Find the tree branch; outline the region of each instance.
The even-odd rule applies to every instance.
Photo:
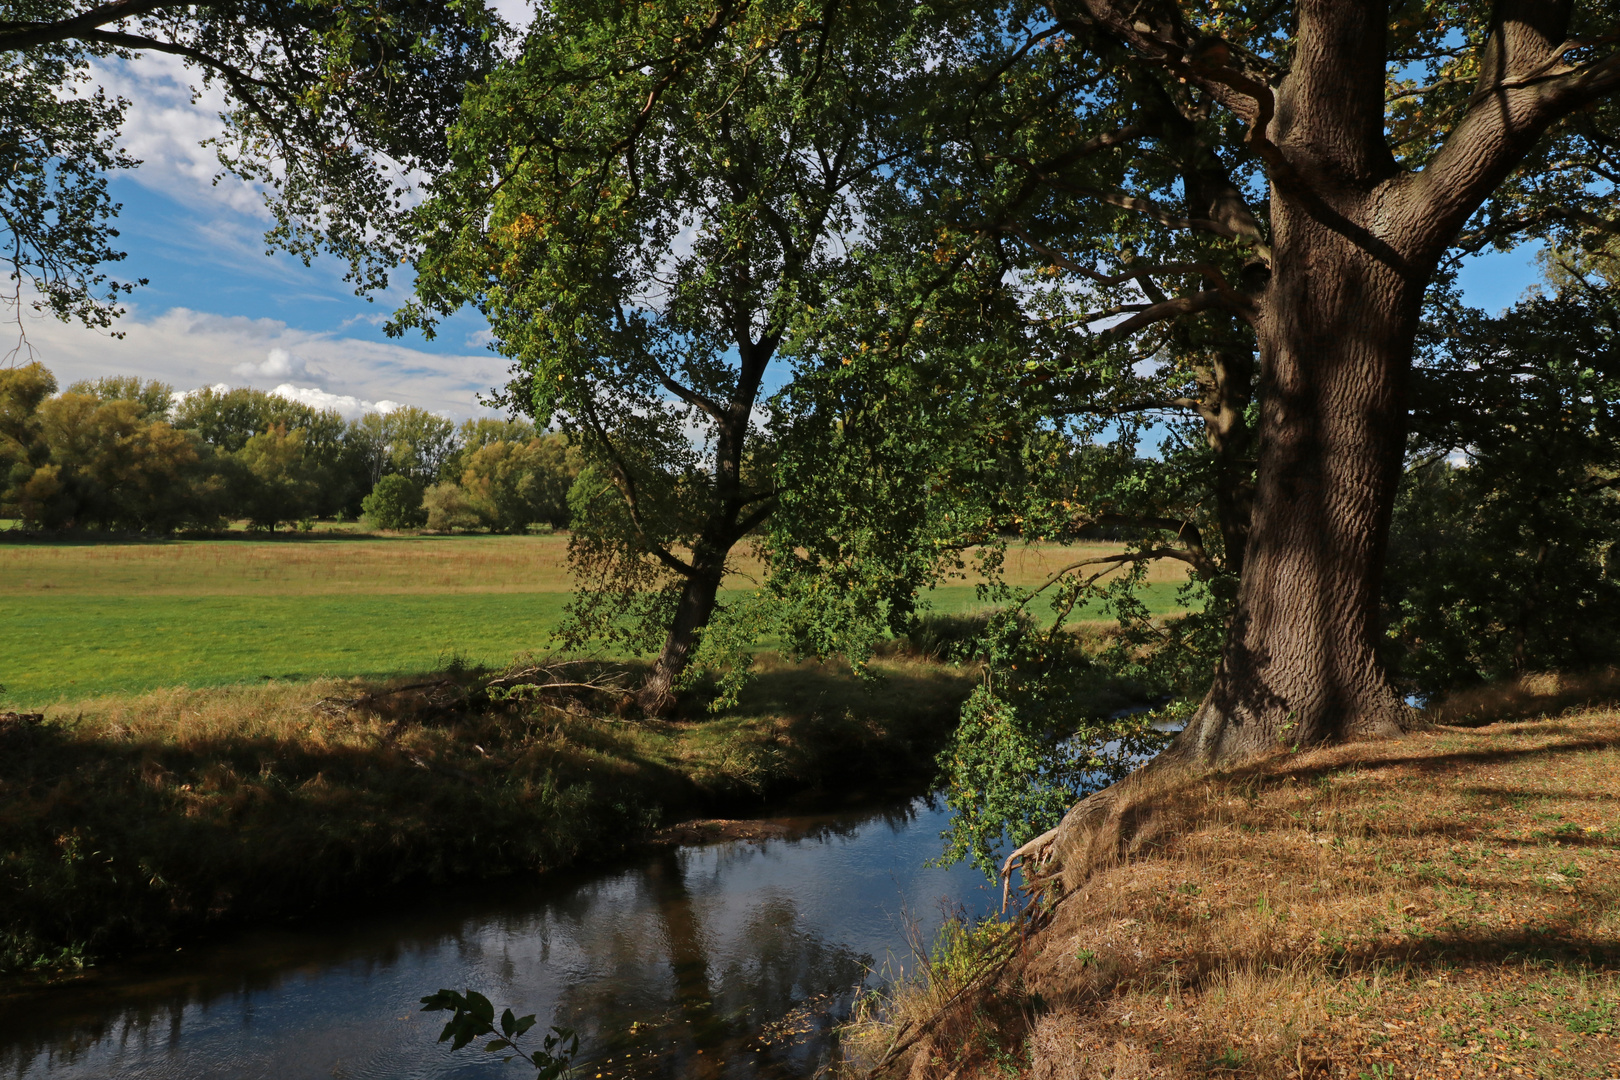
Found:
[[[1144,215],[1171,229],[1208,232],[1255,250],[1269,264],[1271,260],[1271,247],[1258,238],[1241,233],[1225,223],[1206,218],[1187,218],[1170,212],[1152,200],[1125,192],[1088,188],[1065,183],[1026,160],[1010,158],[1012,162],[1025,169],[1048,188],[1081,198],[1090,198]]]
[[[702,411],[719,423],[723,423],[726,417],[724,411],[719,405],[707,396],[686,387],[664,372],[659,365],[654,364],[660,383],[667,390],[685,403]]]
[[[1491,36],[1481,56],[1479,84],[1464,115],[1445,140],[1428,169],[1399,181],[1417,196],[1408,201],[1408,218],[1425,232],[1426,254],[1435,254],[1455,236],[1470,215],[1556,121],[1620,88],[1620,52],[1571,69],[1562,60],[1571,49],[1589,44],[1564,40],[1569,14],[1568,6],[1536,3],[1531,0],[1500,0],[1495,11]]]
[[[691,577],[695,572],[693,565],[681,560],[666,548],[651,539],[641,519],[638,495],[634,478],[614,443],[597,416],[591,404],[587,401],[581,405],[581,411],[600,445],[607,451],[614,474],[615,485],[624,501],[633,526],[649,552],[667,567],[683,577]]]
[[[1166,263],[1132,269],[1116,275],[1104,275],[1035,240],[1020,226],[1004,226],[1002,230],[1022,240],[1054,263],[1082,276],[1103,287],[1114,287],[1134,280],[1143,285],[1144,292],[1156,303],[1170,302],[1153,284],[1148,275],[1171,275],[1196,273],[1208,280],[1239,313],[1253,313],[1254,305],[1249,298],[1232,287],[1214,266],[1201,262],[1182,262]]]
[[[0,22],[0,52],[19,51],[34,47],[76,39],[84,40],[88,32],[107,24],[152,13],[165,8],[183,8],[191,5],[168,0],[114,0],[69,18],[48,22]]]
[[[1126,311],[1136,311],[1131,317],[1116,325],[1105,329],[1101,333],[1121,337],[1135,332],[1152,324],[1185,315],[1193,314],[1219,306],[1227,306],[1227,302],[1222,293],[1212,290],[1205,290],[1194,294],[1175,298],[1143,307],[1135,305],[1125,306],[1098,315],[1093,320]]]

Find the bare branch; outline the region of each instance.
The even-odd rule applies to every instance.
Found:
[[[1104,287],[1114,287],[1134,280],[1143,285],[1144,292],[1156,303],[1170,302],[1154,285],[1148,275],[1167,275],[1198,274],[1210,282],[1238,312],[1252,312],[1254,305],[1249,298],[1232,287],[1217,268],[1207,263],[1199,262],[1174,262],[1134,268],[1116,275],[1104,275],[1035,240],[1021,227],[1007,226],[1002,230],[1016,236],[1055,264],[1070,270]]]
[[[1105,329],[1102,333],[1118,337],[1130,334],[1150,325],[1170,319],[1200,312],[1219,306],[1227,306],[1227,300],[1220,291],[1206,290],[1146,306],[1128,306],[1123,309],[1137,311],[1131,317],[1116,325]],[[1106,317],[1100,314],[1097,318]]]
[[[1427,86],[1409,88],[1396,93],[1386,95],[1386,105],[1410,98],[1422,96],[1447,87],[1466,83],[1468,79],[1447,77]]]
[[[659,379],[664,388],[681,400],[707,414],[718,423],[723,423],[726,419],[724,410],[710,398],[683,385],[675,380],[655,364]]]
[[[761,524],[777,509],[776,496],[772,495],[765,504],[759,507],[736,525],[734,531],[739,538],[746,535]]]

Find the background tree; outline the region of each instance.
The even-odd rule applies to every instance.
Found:
[[[423,490],[410,476],[395,473],[384,476],[363,502],[365,516],[378,528],[395,530],[418,527],[426,522],[427,513],[423,508]]]
[[[233,479],[232,506],[253,527],[274,531],[278,524],[294,522],[314,516],[320,492],[319,466],[309,452],[308,439],[304,429],[276,425],[250,438],[232,459],[239,467]]]
[[[66,392],[79,394],[105,401],[133,401],[139,405],[142,419],[149,421],[168,421],[175,406],[175,392],[172,386],[157,380],[142,380],[134,376],[105,376],[92,380],[82,380],[69,385]]]
[[[532,523],[543,523],[561,529],[570,523],[568,494],[579,472],[578,455],[571,448],[566,436],[554,434],[521,442],[496,441],[479,448],[467,458],[461,483],[475,512],[491,531],[522,533]]]
[[[385,413],[368,413],[355,422],[351,437],[358,452],[364,456],[370,484],[375,485],[385,474],[400,474],[409,477],[420,487],[433,482],[457,451],[457,429],[452,421],[414,406],[404,406]]]
[[[443,132],[460,103],[463,86],[488,67],[499,25],[481,4],[393,0],[361,7],[328,0],[193,5],[159,0],[15,0],[0,6],[0,54],[5,57],[7,91],[0,105],[0,214],[15,303],[26,301],[61,318],[106,327],[119,312],[116,302],[136,284],[109,278],[104,268],[122,259],[113,222],[120,207],[107,194],[107,174],[139,164],[115,147],[127,102],[109,98],[93,81],[91,61],[134,58],[147,51],[173,54],[225,92],[229,104],[220,152],[221,167],[266,186],[276,223],[268,238],[308,259],[322,244],[349,260],[355,283],[378,288],[398,256],[377,243],[400,210],[405,176],[443,161]]]
[[[571,557],[583,588],[571,609],[571,640],[609,638],[658,655],[639,697],[648,713],[666,713],[713,615],[730,554],[777,506],[769,469],[775,440],[757,412],[770,367],[798,315],[824,304],[844,262],[833,240],[853,229],[868,191],[886,184],[884,151],[872,128],[876,108],[900,85],[888,62],[901,26],[881,4],[853,14],[786,3],[738,6],[675,1],[630,7],[581,1],[542,11],[517,56],[471,94],[452,142],[453,168],[440,179],[420,219],[426,250],[418,264],[418,306],[405,312],[401,324],[430,324],[430,315],[474,303],[489,319],[498,349],[516,364],[505,402],[543,422],[556,418],[588,463],[576,492]]]
[[[43,365],[36,363],[0,370],[0,514],[13,515],[18,512],[17,503],[18,490],[33,474],[34,470],[48,461],[49,449],[42,438],[38,409],[57,389],[56,379]]]
[[[372,449],[366,425],[369,416],[351,424],[334,410],[316,410],[299,402],[252,388],[221,389],[205,387],[181,396],[172,409],[174,427],[193,432],[219,455],[239,457],[254,438],[278,429],[283,439],[297,431],[299,490],[305,493],[297,513],[276,517],[276,521],[360,513],[360,501],[373,485],[370,473]],[[243,478],[254,474],[251,465],[246,473],[232,474],[248,486],[240,488],[244,499],[260,498],[249,490],[254,482]],[[244,502],[224,508],[226,513],[253,518]],[[255,504],[264,507],[283,505],[277,499]]]
[[[1620,580],[1616,580],[1616,539],[1620,534],[1620,318],[1613,291],[1582,280],[1492,318],[1447,299],[1425,328],[1414,390],[1414,427],[1407,474],[1395,512],[1386,591],[1392,666],[1405,687],[1426,696],[1537,670],[1577,670],[1620,659]]]
[[[465,467],[466,460],[472,453],[492,443],[501,441],[519,443],[526,442],[536,437],[537,431],[531,422],[523,418],[503,417],[478,417],[463,422],[456,431],[455,448],[441,467],[441,477],[453,481],[459,479]]]
[[[172,423],[178,428],[195,432],[202,441],[222,452],[235,453],[241,450],[251,438],[277,426],[293,429],[306,426],[313,421],[317,411],[299,402],[252,388],[229,388],[203,387],[183,395],[173,406]]]
[[[486,527],[486,523],[462,486],[452,481],[442,481],[425,490],[422,499],[422,509],[425,515],[425,528],[437,532],[467,532],[480,530]]]
[[[219,517],[217,490],[210,482],[210,470],[197,440],[160,420],[149,420],[139,400],[104,400],[90,395],[68,392],[42,402],[38,410],[41,437],[49,456],[18,488],[17,505],[25,523],[52,529],[87,528],[167,532],[186,525],[212,525]]]

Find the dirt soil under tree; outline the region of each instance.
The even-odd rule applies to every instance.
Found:
[[[1554,718],[1474,729],[1442,728],[1410,737],[1274,758],[1153,794],[1150,821],[1130,851],[1062,897],[1012,951],[1012,960],[929,1021],[918,1008],[920,998],[944,1001],[952,987],[914,988],[890,1016],[891,1024],[910,1008],[913,1031],[928,1032],[882,1071],[908,1078],[1033,1077],[1620,1077],[1620,712],[1606,708],[1573,711]]]

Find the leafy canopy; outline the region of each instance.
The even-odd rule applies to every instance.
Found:
[[[108,175],[140,164],[116,145],[129,101],[109,97],[97,82],[96,68],[154,52],[178,56],[208,84],[222,88],[229,103],[218,148],[222,169],[263,185],[275,223],[267,238],[308,260],[324,246],[348,261],[357,288],[380,289],[399,256],[393,223],[406,207],[412,173],[431,170],[444,160],[443,130],[459,106],[464,87],[489,67],[502,26],[477,0],[390,0],[360,5],[333,0],[230,0],[198,5],[162,0],[8,0],[0,5],[0,59],[8,89],[0,99],[0,219],[12,303],[106,328],[120,312],[117,302],[139,283],[111,277],[106,267],[123,259],[114,222],[120,208],[108,195]]]

